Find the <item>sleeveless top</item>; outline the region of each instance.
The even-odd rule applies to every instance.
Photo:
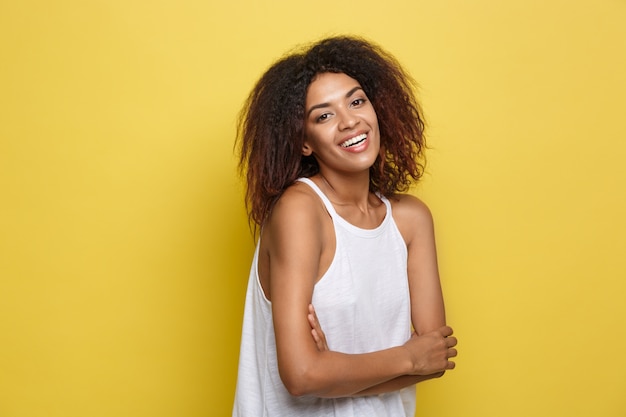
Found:
[[[386,349],[404,344],[411,336],[411,320],[407,268],[407,247],[392,217],[390,201],[379,195],[386,207],[386,216],[380,225],[373,229],[362,229],[351,224],[337,214],[331,203],[314,182],[307,178],[297,180],[308,184],[322,200],[333,221],[336,243],[334,257],[327,271],[314,287],[312,301],[330,350],[346,353],[364,353]],[[322,398],[311,396],[294,397],[288,393],[279,376],[271,304],[265,296],[258,277],[259,244],[257,244],[251,269],[245,304],[238,376],[233,413],[233,417],[273,417],[277,416],[336,417],[384,417],[413,416],[415,411],[415,390],[413,386],[385,394],[360,397]]]

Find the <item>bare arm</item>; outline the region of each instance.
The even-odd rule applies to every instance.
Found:
[[[446,321],[443,298],[438,269],[433,220],[430,211],[426,205],[418,199],[410,195],[400,195],[394,203],[394,214],[398,227],[406,242],[408,251],[408,272],[411,306],[412,323],[417,334],[421,335],[446,325]]]
[[[426,380],[442,377],[445,371],[442,371],[428,375],[403,375],[358,392],[352,395],[353,397],[360,396],[374,395],[386,393],[398,390]],[[325,335],[317,318],[313,305],[309,305],[309,311],[308,318],[311,329],[311,334],[319,351],[325,351],[329,350]],[[452,348],[456,342],[451,339],[447,340],[449,348]],[[442,337],[448,329],[440,329]],[[415,333],[412,337],[418,337]]]
[[[315,282],[323,271],[319,271],[320,259],[328,239],[324,239],[323,222],[327,215],[311,195],[292,188],[285,193],[274,209],[272,215],[264,229],[265,249],[268,258],[269,284],[266,290],[272,301],[279,370],[283,382],[290,393],[294,395],[308,394],[323,397],[336,397],[349,396],[404,375],[429,375],[444,371],[451,366],[446,356],[447,348],[445,335],[435,334],[412,338],[405,345],[366,354],[346,354],[329,351],[319,351],[312,337],[307,316]]]

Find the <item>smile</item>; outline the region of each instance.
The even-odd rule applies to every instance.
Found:
[[[362,142],[367,138],[367,134],[361,134],[359,135],[347,140],[339,145],[342,146],[340,147],[347,148],[353,146]]]

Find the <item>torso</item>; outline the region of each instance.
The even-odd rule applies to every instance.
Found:
[[[292,397],[288,394],[279,376],[277,347],[286,334],[293,338],[294,332],[285,333],[284,320],[292,320],[293,314],[285,314],[285,300],[307,301],[307,288],[302,298],[302,278],[311,287],[310,301],[314,306],[331,350],[348,354],[359,354],[386,349],[404,344],[411,334],[411,308],[407,269],[407,251],[405,239],[397,226],[395,206],[410,214],[402,199],[380,199],[374,195],[370,212],[374,221],[367,223],[357,222],[359,216],[352,217],[327,196],[323,198],[307,184],[297,183],[286,191],[281,204],[277,210],[279,223],[268,223],[262,234],[251,272],[247,295],[238,383],[234,416],[261,415],[263,406],[273,415],[342,416],[409,416],[414,414],[415,394],[413,387],[380,395],[326,399],[313,396]],[[270,253],[274,254],[274,264],[289,264],[286,274],[276,273],[276,299],[272,303],[260,294],[269,292]],[[312,273],[299,273],[300,261],[308,265],[305,269]],[[284,285],[298,289],[287,297]],[[310,240],[316,241],[314,245],[301,245]],[[293,252],[293,240],[297,241],[297,251]],[[281,256],[286,248],[289,256]],[[282,236],[276,245],[276,235]],[[278,231],[272,236],[268,230]]]

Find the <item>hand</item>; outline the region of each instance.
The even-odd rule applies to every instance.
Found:
[[[408,349],[413,363],[413,372],[410,374],[419,375],[428,375],[442,373],[450,369],[454,369],[455,363],[449,359],[457,356],[457,350],[454,348],[457,344],[457,339],[451,336],[453,332],[450,327],[444,326],[434,331],[421,335],[414,333],[404,346]]]
[[[325,335],[321,328],[320,324],[312,304],[309,304],[309,313],[307,317],[312,330],[311,331],[312,336],[314,340],[319,351],[328,351],[329,349],[326,340]]]

